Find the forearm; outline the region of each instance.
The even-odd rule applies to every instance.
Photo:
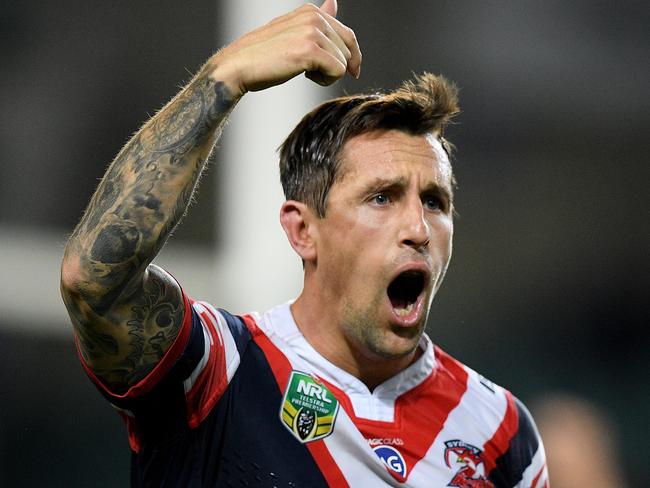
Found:
[[[74,274],[75,287],[95,313],[101,314],[126,289],[129,282],[142,275],[186,210],[206,161],[220,133],[222,125],[236,101],[224,83],[217,81],[208,76],[215,68],[208,63],[194,79],[169,103],[134,135],[107,170],[66,248],[63,271]]]

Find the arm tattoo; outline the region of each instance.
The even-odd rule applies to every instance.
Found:
[[[148,277],[141,292],[131,301],[109,312],[107,321],[98,320],[93,324],[75,325],[76,332],[84,360],[92,364],[94,372],[103,379],[117,391],[125,387],[136,383],[154,368],[176,337],[183,317],[183,308],[174,285],[163,270],[152,265],[148,271]],[[116,316],[122,317],[125,327],[114,326]],[[112,335],[102,332],[105,330],[112,331]]]
[[[74,263],[76,282],[73,290],[66,289],[64,299],[75,324],[80,347],[85,359],[92,363],[96,373],[109,382],[133,384],[155,365],[175,338],[181,324],[183,307],[177,285],[163,271],[149,265],[187,209],[201,173],[227,116],[236,103],[224,83],[209,79],[207,65],[190,83],[130,140],[107,170],[67,246],[64,261]]]
[[[160,360],[175,337],[183,315],[182,306],[165,282],[157,277],[153,276],[148,280],[143,294],[130,306],[131,318],[127,322],[128,333],[131,338],[131,351],[124,360],[125,367],[131,372],[127,374],[127,381],[132,378],[138,379],[142,372],[146,373]]]

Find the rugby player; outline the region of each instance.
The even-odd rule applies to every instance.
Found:
[[[71,317],[80,358],[89,377],[125,420],[132,453],[132,486],[433,487],[543,487],[548,483],[542,442],[525,407],[505,389],[491,383],[435,346],[424,331],[431,302],[444,278],[452,252],[454,179],[450,159],[451,146],[443,136],[445,124],[458,112],[456,88],[444,78],[424,73],[390,93],[348,96],[328,101],[307,114],[285,141],[280,154],[281,178],[286,197],[279,216],[290,244],[304,264],[304,287],[298,298],[264,313],[236,316],[207,302],[190,299],[172,276],[151,262],[183,215],[227,117],[245,93],[278,85],[302,73],[318,84],[329,85],[347,74],[358,78],[362,57],[354,32],[336,19],[336,1],[328,0],[321,6],[305,5],[245,35],[212,56],[188,85],[134,135],[109,167],[66,247],[61,276],[62,295]]]

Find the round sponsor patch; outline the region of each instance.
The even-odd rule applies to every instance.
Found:
[[[404,459],[400,452],[396,448],[386,445],[379,445],[373,448],[374,451],[388,469],[396,473],[401,477],[406,477],[407,467]]]

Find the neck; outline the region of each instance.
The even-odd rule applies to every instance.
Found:
[[[337,310],[330,309],[327,304],[333,302],[311,293],[305,288],[299,297],[291,306],[292,315],[299,329],[309,344],[321,355],[330,362],[359,379],[372,391],[377,386],[402,371],[419,358],[423,354],[420,347],[407,356],[389,359],[366,352],[346,337]]]

